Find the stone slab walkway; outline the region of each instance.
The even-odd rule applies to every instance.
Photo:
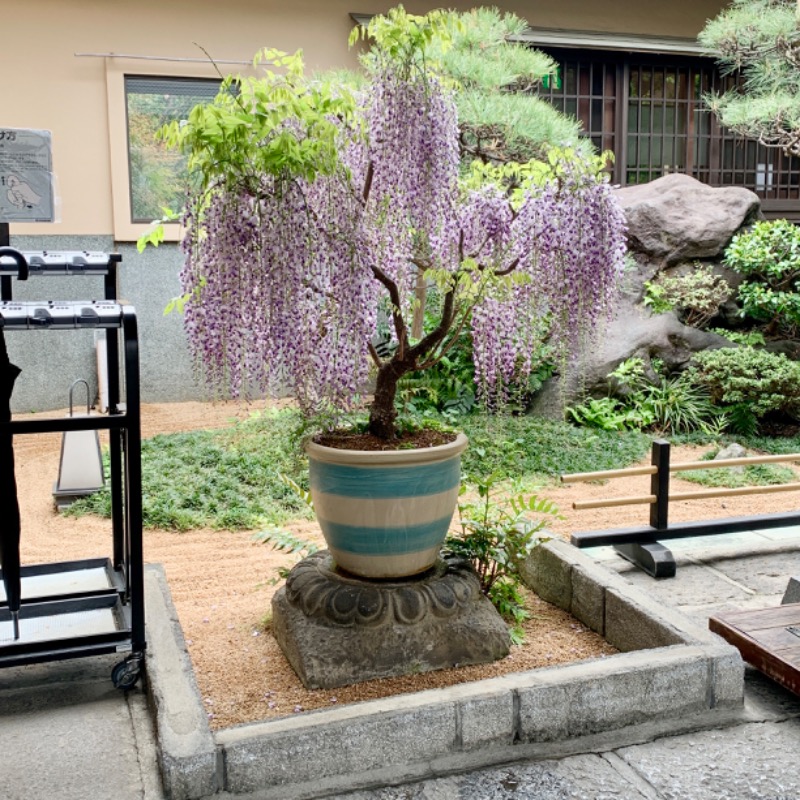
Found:
[[[339,800],[594,800],[718,800],[796,800],[800,795],[800,771],[796,765],[800,746],[800,700],[753,671],[746,670],[744,706],[712,728],[672,734],[654,720],[636,728],[635,741],[612,730],[581,741],[582,752],[557,745],[534,760],[524,758],[507,765],[473,769],[452,775],[358,791],[342,784],[336,791],[305,788],[302,797],[327,797]],[[112,687],[109,674],[116,657],[87,659],[0,671],[0,798],[10,800],[165,800],[158,772],[158,744],[142,690],[125,695]],[[736,534],[736,539],[672,543],[679,562],[677,578],[658,582],[633,570],[609,551],[593,555],[662,605],[675,607],[703,625],[709,613],[723,608],[768,606],[779,603],[789,577],[800,573],[800,530],[759,534]],[[246,794],[246,800],[280,796],[273,791]],[[221,792],[215,798],[245,800],[245,796]],[[175,620],[161,620],[167,629]]]

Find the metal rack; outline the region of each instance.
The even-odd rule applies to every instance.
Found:
[[[25,566],[21,567],[21,602],[19,612],[19,638],[14,638],[15,616],[0,585],[0,667],[118,652],[131,653],[111,673],[116,687],[128,690],[137,682],[142,668],[145,645],[141,486],[141,448],[139,362],[137,322],[134,308],[117,302],[117,267],[122,258],[116,254],[77,252],[23,252],[29,276],[48,275],[103,276],[104,299],[87,301],[14,301],[11,296],[12,277],[21,277],[22,268],[12,258],[0,257],[0,325],[4,331],[41,331],[54,332],[84,328],[105,330],[108,391],[108,415],[12,421],[0,424],[0,430],[10,429],[12,435],[89,430],[109,430],[110,487],[112,504],[112,556]]]

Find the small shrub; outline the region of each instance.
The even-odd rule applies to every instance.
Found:
[[[722,336],[731,342],[740,345],[753,347],[760,346],[765,344],[765,338],[762,332],[757,330],[743,331],[731,330],[723,328],[709,328],[709,332]]]
[[[620,399],[612,397],[589,398],[583,403],[567,407],[566,412],[569,418],[578,425],[608,431],[620,431],[647,428],[653,421],[653,416],[647,409],[630,407]]]
[[[800,411],[800,364],[790,360],[783,354],[775,354],[765,350],[743,347],[709,350],[696,354],[687,373],[694,382],[706,387],[715,405],[722,407],[739,407],[740,412],[747,408],[758,420],[773,412],[796,417]]]
[[[517,494],[503,497],[499,502],[495,499],[495,476],[490,476],[479,481],[474,488],[478,495],[477,501],[460,502],[458,508],[458,528],[449,535],[444,546],[448,551],[471,561],[479,578],[482,592],[489,598],[506,620],[512,623],[512,639],[520,640],[519,626],[528,616],[523,605],[520,570],[523,562],[536,546],[547,538],[540,535],[545,525],[544,516],[558,516],[557,509],[551,501],[531,495]],[[462,498],[467,491],[467,487],[462,487]]]
[[[748,279],[738,289],[743,314],[768,323],[768,333],[775,333],[780,330],[795,336],[800,325],[800,294],[796,292],[800,271],[800,229],[786,220],[756,222],[750,231],[735,236],[725,252],[725,264]]]
[[[691,272],[683,275],[671,276],[661,275],[654,281],[646,283],[644,302],[656,313],[663,313],[669,310],[678,309],[683,323],[701,329],[717,314],[721,305],[730,297],[732,290],[728,283],[720,276],[715,274],[711,266],[696,264]]]

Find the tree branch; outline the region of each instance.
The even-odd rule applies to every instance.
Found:
[[[520,261],[520,257],[517,257],[507,268],[500,270],[495,270],[494,275],[498,277],[507,275],[514,271],[518,266]]]
[[[387,289],[393,309],[392,314],[393,322],[398,343],[398,348],[397,355],[400,359],[404,359],[408,344],[406,325],[401,312],[401,300],[399,290],[397,285],[385,272],[375,265],[370,265],[370,268],[375,278]]]
[[[373,343],[370,340],[368,343],[368,352],[377,368],[379,369],[384,365]]]
[[[369,161],[364,186],[362,193],[362,200],[365,206],[368,201],[371,191],[372,184],[374,176],[374,164],[372,160]]]

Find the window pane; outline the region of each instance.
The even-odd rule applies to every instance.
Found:
[[[176,210],[182,206],[185,186],[186,158],[178,152],[167,149],[164,143],[156,140],[155,135],[161,126],[175,120],[186,119],[194,105],[212,100],[217,94],[220,82],[215,80],[138,77],[125,78],[132,222],[149,222],[162,216],[164,207]]]

